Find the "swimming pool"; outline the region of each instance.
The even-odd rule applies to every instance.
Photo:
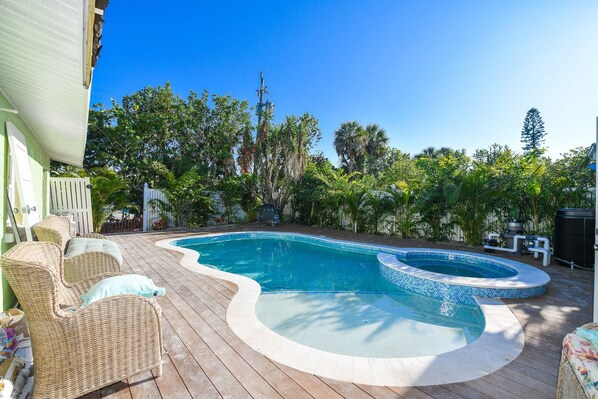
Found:
[[[377,385],[409,386],[432,385],[468,380],[486,375],[515,359],[522,350],[524,341],[522,327],[509,309],[496,299],[476,298],[475,305],[441,300],[416,293],[398,285],[382,270],[396,271],[392,261],[380,262],[380,255],[392,256],[397,263],[403,249],[343,241],[303,234],[260,232],[240,232],[236,233],[217,233],[177,240],[170,239],[159,241],[155,245],[184,253],[180,265],[192,271],[232,282],[240,288],[227,307],[226,320],[230,328],[250,347],[276,361],[299,370],[338,380]],[[289,274],[288,264],[295,264]],[[331,269],[345,272],[331,274]]]
[[[369,253],[353,248],[340,249],[320,243],[304,242],[293,236],[276,236],[246,237],[222,237],[217,240],[192,239],[179,241],[178,245],[199,252],[201,264],[248,277],[258,282],[263,290],[256,306],[257,318],[274,331],[294,341],[314,348],[345,355],[387,358],[433,355],[457,349],[470,343],[480,336],[484,328],[484,319],[479,307],[469,304],[450,303],[413,292],[390,282],[380,273],[375,251]]]

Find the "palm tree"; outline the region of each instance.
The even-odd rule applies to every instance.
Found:
[[[360,181],[354,180],[349,182],[349,184],[345,186],[344,198],[344,202],[350,221],[353,226],[354,233],[357,233],[358,229],[358,222],[361,218],[363,214],[364,208],[365,197],[367,190]]]
[[[380,158],[383,156],[386,151],[389,139],[385,130],[380,127],[379,125],[374,123],[375,124],[369,124],[364,128],[365,142],[365,148],[366,160],[365,165],[368,170],[371,170],[371,166]]]
[[[434,148],[436,147],[431,146],[422,150],[422,152],[414,156],[415,159],[423,158],[424,157],[433,158],[437,158],[441,155],[446,156],[450,154],[453,150],[447,147],[443,147],[439,149]]]
[[[106,166],[102,167],[97,167],[90,170],[92,208],[92,219],[95,232],[99,233],[105,220],[116,210],[127,208],[137,210],[139,207],[129,202],[128,194],[129,184],[127,180]]]
[[[346,169],[349,174],[353,173],[357,168],[358,161],[364,154],[366,150],[366,137],[363,127],[358,124],[360,123],[353,121],[351,122],[343,122],[340,126],[334,133],[334,144],[337,154],[341,161],[341,165]]]

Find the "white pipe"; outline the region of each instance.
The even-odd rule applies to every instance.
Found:
[[[489,249],[508,252],[515,253],[517,252],[517,243],[518,241],[516,237],[521,237],[525,238],[525,236],[519,236],[515,235],[514,238],[513,247],[511,248],[497,247],[488,245],[484,245],[484,249]],[[501,234],[495,233],[489,233],[488,235],[488,239],[497,238],[501,237]]]
[[[9,113],[18,114],[18,111],[15,109],[4,108],[0,108],[0,112],[5,112]]]
[[[549,239],[545,237],[535,237],[533,242],[533,246],[529,246],[527,250],[534,253],[534,258],[538,258],[539,254],[543,255],[542,263],[545,267],[549,265],[550,261],[550,256],[551,254],[549,244]],[[483,246],[486,250],[487,249],[502,251],[513,253],[517,252],[519,247],[518,245],[520,239],[522,241],[528,239],[528,236],[522,235],[514,235],[513,238],[513,246],[508,248],[492,246],[487,244]],[[501,234],[495,233],[488,233],[488,240],[501,237]],[[541,242],[542,246],[539,246]]]
[[[549,244],[549,239],[545,237],[535,237],[534,242],[534,246],[528,246],[527,250],[534,253],[534,257],[537,258],[540,253],[543,255],[542,263],[544,267],[548,266],[550,263],[550,258],[551,254]],[[539,246],[541,242],[543,246]]]

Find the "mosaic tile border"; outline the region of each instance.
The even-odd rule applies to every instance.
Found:
[[[393,255],[383,254],[379,254],[378,259],[380,263],[380,271],[384,278],[393,283],[399,286],[430,297],[442,300],[473,305],[477,304],[474,297],[503,298],[523,298],[543,295],[546,289],[546,285],[518,288],[482,287],[459,285],[455,283],[452,284],[428,278],[421,277],[417,273],[411,274],[398,270],[392,266],[394,262],[400,263]]]

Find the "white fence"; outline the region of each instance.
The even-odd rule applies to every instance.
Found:
[[[148,187],[147,183],[144,184],[143,203],[143,232],[150,231],[153,223],[159,220],[162,216],[160,211],[158,207],[149,203],[150,201],[155,200],[164,201],[162,202],[168,203],[165,194],[161,191],[157,189],[152,189]],[[168,214],[168,218],[171,219],[169,215]]]
[[[396,217],[392,215],[388,215],[381,218],[378,225],[378,233],[388,235],[395,234],[397,229],[396,224]],[[483,237],[486,238],[489,232],[502,232],[502,225],[499,218],[495,215],[489,215],[486,221],[486,225],[490,226],[498,224],[498,229],[493,229],[491,228],[483,232]],[[464,234],[462,229],[458,224],[453,224],[452,228],[448,236],[448,240],[462,242],[464,241]],[[353,230],[353,227],[348,216],[344,213],[341,217],[340,229]],[[449,215],[441,218],[441,223],[444,224],[449,223],[451,216]],[[422,227],[421,227],[415,231],[420,237],[424,237],[424,232]],[[527,231],[533,228],[530,221],[524,226]],[[546,228],[545,224],[540,223],[540,228]]]
[[[50,191],[50,214],[72,214],[76,225],[76,233],[86,234],[94,231],[93,230],[90,183],[89,177],[81,178],[56,178],[52,177],[49,179]]]
[[[150,189],[146,183],[144,186],[143,209],[143,231],[150,231],[153,223],[161,218],[161,214],[158,207],[148,203],[152,200],[160,200],[168,204],[168,202],[164,193],[158,189]],[[214,208],[214,214],[210,216],[209,224],[214,225],[222,221],[223,215],[225,211],[221,196],[219,192],[213,192],[210,196],[213,202]],[[236,205],[232,211],[232,220],[233,222],[246,220],[247,216],[246,212],[242,209],[240,205]],[[171,227],[174,222],[170,214],[167,214],[169,224]]]

